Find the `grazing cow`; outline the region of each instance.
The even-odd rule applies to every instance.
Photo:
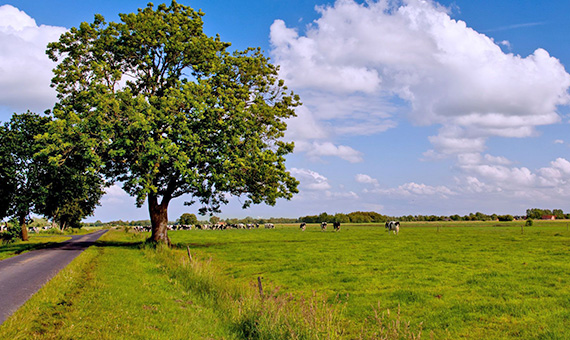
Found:
[[[265,226],[265,228],[269,229],[273,229],[275,228],[274,224],[270,223],[266,223]]]
[[[397,221],[388,221],[390,222],[386,222],[385,227],[386,228],[388,232],[393,231],[395,235],[399,233],[400,223]]]
[[[334,222],[333,225],[334,230],[336,231],[340,231],[340,229],[341,223],[339,222]]]
[[[327,226],[327,222],[322,222],[321,225],[321,230],[324,231],[325,231]]]
[[[301,231],[305,231],[306,227],[306,223],[304,222],[300,224],[300,227]]]

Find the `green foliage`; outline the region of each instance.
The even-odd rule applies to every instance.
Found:
[[[525,226],[533,226],[534,222],[533,219],[529,218],[527,218],[525,224]]]
[[[526,213],[528,218],[536,219],[540,219],[544,216],[555,216],[556,219],[563,219],[566,217],[562,209],[552,209],[554,210],[544,209],[533,208],[531,209],[527,209]]]
[[[338,213],[334,215],[329,215],[328,213],[324,212],[319,215],[299,217],[299,221],[309,223],[317,223],[326,222],[330,223],[334,222],[349,223],[370,223],[385,222],[388,218],[388,217],[375,212],[353,212],[348,214]]]
[[[21,227],[19,224],[15,223],[8,227],[4,232],[0,232],[0,240],[2,244],[10,244],[15,242],[19,240],[21,240]]]
[[[12,216],[17,217],[21,226],[25,225],[30,213],[35,211],[44,202],[46,190],[42,182],[48,175],[48,165],[45,159],[35,156],[44,146],[36,137],[44,133],[47,129],[47,125],[50,119],[31,112],[20,114],[14,114],[0,131],[0,164],[4,166],[0,173],[3,180],[0,192],[4,197],[0,198],[0,217]],[[23,233],[22,237],[28,234]]]
[[[68,131],[71,138],[79,138],[81,147],[85,146],[94,167],[100,167],[110,181],[122,181],[124,190],[136,198],[138,207],[147,199],[154,231],[166,226],[166,212],[171,199],[187,194],[202,203],[201,213],[220,211],[221,205],[227,203],[227,194],[244,197],[243,207],[264,202],[273,206],[278,198],[290,199],[297,190],[298,183],[285,168],[285,155],[293,151],[293,144],[281,141],[286,127],[285,119],[294,116],[293,108],[299,104],[298,97],[288,92],[282,81],[277,78],[277,69],[257,48],[229,53],[226,49],[230,44],[205,35],[202,30],[202,13],[173,1],[170,6],[162,4],[155,9],[151,4],[135,13],[120,14],[121,22],[107,22],[98,14],[92,24],[84,23],[62,35],[59,41],[48,45],[48,55],[58,63],[53,80],[60,101],[53,110],[57,125]],[[120,88],[119,81],[128,75],[126,86]],[[73,145],[68,139],[60,144]]]
[[[22,114],[14,114],[8,123],[1,128],[0,143],[0,164],[4,165],[0,171],[0,177],[5,181],[0,192],[3,196],[0,203],[0,217],[9,216],[16,216],[22,226],[26,223],[30,213],[34,212],[51,218],[58,222],[63,228],[67,226],[80,227],[80,220],[93,212],[95,207],[103,193],[101,177],[95,175],[91,175],[86,171],[85,164],[74,149],[75,145],[66,154],[58,154],[59,162],[53,162],[50,158],[55,150],[52,137],[58,134],[50,117],[40,115],[30,112]]]
[[[501,215],[496,218],[500,221],[513,221],[514,219],[515,218],[511,215]]]
[[[198,222],[197,218],[195,214],[187,213],[183,213],[185,214],[182,214],[177,222],[177,224],[184,225],[194,225],[198,223]]]

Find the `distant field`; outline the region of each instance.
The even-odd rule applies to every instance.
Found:
[[[567,221],[535,221],[535,226],[522,228],[524,221],[509,222],[455,222],[403,223],[399,235],[388,234],[381,225],[343,225],[341,232],[336,233],[329,228],[324,234],[317,225],[310,225],[304,233],[295,225],[278,225],[275,230],[178,231],[169,233],[173,242],[183,247],[189,244],[193,252],[212,257],[227,273],[238,280],[250,282],[261,276],[266,283],[298,295],[309,295],[314,291],[325,294],[331,302],[338,300],[346,304],[345,315],[358,323],[373,315],[375,309],[396,311],[400,305],[402,318],[416,324],[423,323],[424,335],[433,331],[435,338],[506,339],[570,339],[570,236]]]

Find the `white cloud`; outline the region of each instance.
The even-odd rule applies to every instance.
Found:
[[[12,111],[24,111],[28,109],[38,112],[51,108],[56,99],[55,90],[50,87],[51,78],[53,77],[52,70],[56,65],[45,54],[48,42],[57,41],[60,35],[67,30],[62,27],[58,27],[42,25],[38,26],[35,21],[25,13],[10,5],[2,5],[0,9],[0,55],[0,105]]]
[[[509,160],[499,157],[475,155],[467,156],[463,155],[459,158],[458,167],[463,173],[463,177],[457,178],[458,186],[463,192],[488,193],[494,192],[500,193],[506,198],[525,198],[535,200],[541,198],[545,200],[559,199],[565,197],[570,197],[570,163],[567,159],[559,158],[551,162],[549,166],[538,169],[534,171],[526,167],[511,167]]]
[[[127,202],[134,205],[134,198],[131,198],[129,194],[122,189],[119,184],[115,184],[105,189],[105,194],[102,198],[102,203],[109,204],[116,204],[123,203]]]
[[[564,144],[564,140],[558,139],[557,138],[554,142],[554,144]]]
[[[414,182],[410,182],[399,186],[397,188],[381,189],[380,188],[368,191],[368,192],[386,195],[405,196],[439,196],[443,198],[448,198],[448,196],[456,194],[446,186],[432,186],[424,184],[419,184]]]
[[[378,180],[368,175],[364,174],[357,174],[355,177],[356,182],[366,184],[371,184],[375,186],[378,186],[379,184]]]
[[[330,189],[331,185],[328,183],[328,179],[324,176],[314,171],[306,169],[291,168],[290,173],[301,182],[301,187],[310,190],[317,190],[317,191]]]
[[[310,143],[308,142],[300,141],[296,143],[296,150],[305,152],[309,158],[316,160],[324,156],[335,156],[345,160],[351,163],[363,162],[362,153],[348,146],[340,145],[337,146],[330,142],[314,142]]]
[[[445,8],[432,1],[408,0],[402,3],[387,0],[367,1],[361,4],[351,0],[338,0],[334,5],[319,7],[320,16],[303,33],[289,27],[281,20],[275,21],[271,28],[271,37],[274,59],[281,67],[281,76],[312,105],[310,111],[316,121],[327,119],[328,124],[347,134],[361,134],[363,125],[355,124],[348,128],[346,119],[334,122],[318,113],[325,111],[338,118],[338,111],[326,109],[331,107],[330,101],[312,100],[313,96],[342,98],[358,95],[361,107],[366,107],[366,103],[388,103],[396,97],[409,102],[409,119],[418,124],[443,126],[437,135],[429,139],[435,148],[425,156],[431,158],[464,153],[481,153],[485,148],[487,138],[493,136],[518,138],[536,135],[536,126],[560,123],[557,107],[569,103],[570,76],[559,61],[541,48],[526,57],[503,52],[500,45],[508,46],[507,42],[496,43],[490,38],[468,27],[465,22],[452,19]],[[396,125],[390,117],[395,111],[385,108],[383,121],[370,131],[378,133]],[[373,115],[377,110],[364,110],[360,116]],[[362,122],[369,123],[367,119],[359,118]]]
[[[359,197],[356,193],[352,191],[344,192],[336,192],[326,191],[325,194],[327,198],[334,199],[358,199]]]

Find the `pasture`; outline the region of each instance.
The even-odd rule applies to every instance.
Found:
[[[303,233],[297,226],[276,225],[276,229],[170,231],[170,237],[176,248],[150,248],[142,242],[149,234],[131,231],[113,230],[104,235],[97,245],[85,251],[34,296],[0,327],[0,338],[13,339],[273,339],[412,339],[421,330],[421,339],[570,339],[570,288],[568,284],[570,269],[570,233],[565,222],[538,222],[521,232],[520,223],[477,222],[403,223],[399,235],[386,233],[382,225],[343,225],[340,232],[321,232],[319,225],[309,225]],[[262,277],[264,296],[259,295],[256,277]],[[187,256],[187,245],[191,249],[192,261]]]
[[[399,236],[387,233],[382,225],[343,225],[341,231],[336,233],[329,228],[323,233],[318,225],[309,225],[303,233],[297,226],[279,226],[274,230],[182,231],[170,232],[172,242],[182,247],[190,246],[192,251],[203,256],[213,256],[214,262],[223,267],[227,275],[241,281],[252,282],[260,275],[266,283],[299,296],[308,296],[314,292],[325,295],[330,303],[344,303],[344,315],[357,324],[379,312],[389,309],[393,312],[400,306],[402,320],[409,320],[413,326],[421,323],[425,334],[432,332],[435,338],[508,339],[566,339],[570,337],[570,288],[569,284],[570,264],[570,234],[567,230],[567,222],[550,222],[536,221],[534,226],[521,229],[522,222],[477,222],[403,223]]]

